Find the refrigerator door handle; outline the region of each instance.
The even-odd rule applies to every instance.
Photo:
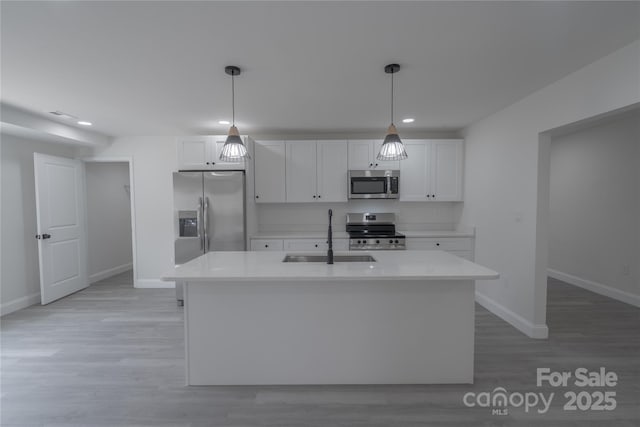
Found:
[[[197,217],[196,219],[197,223],[198,234],[200,242],[200,249],[204,251],[204,239],[202,231],[202,223],[201,218],[202,220],[203,203],[203,199],[204,198],[200,197],[198,202]]]
[[[209,198],[205,197],[203,214],[204,218],[204,251],[208,253],[210,245],[209,238],[209,220],[208,222],[209,216]]]

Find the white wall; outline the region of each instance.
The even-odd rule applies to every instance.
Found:
[[[163,282],[159,279],[174,266],[172,214],[173,210],[172,181],[172,172],[177,170],[177,155],[174,137],[141,136],[143,137],[124,137],[115,139],[109,147],[96,149],[92,154],[93,157],[127,157],[132,159],[135,213],[136,265],[136,275],[134,279],[136,287],[172,287],[172,283]]]
[[[500,272],[502,277],[498,281],[477,282],[477,300],[486,307],[532,337],[543,338],[547,336],[546,315],[546,293],[549,179],[549,136],[542,133],[551,129],[599,115],[640,102],[640,40],[629,45],[575,72],[466,129],[465,199],[462,222],[476,227],[476,261]]]
[[[635,111],[585,129],[552,139],[551,147],[549,266],[551,275],[578,284],[598,284],[593,290],[609,291],[620,290],[612,293],[623,299],[626,292],[640,297],[640,112]]]
[[[88,265],[89,279],[92,283],[128,270],[132,268],[132,246],[131,213],[129,194],[129,164],[122,162],[115,163],[109,162],[85,162],[87,199],[88,249]]]
[[[0,150],[1,164],[1,236],[1,260],[0,269],[1,281],[0,291],[1,313],[5,314],[40,302],[39,270],[36,235],[36,221],[34,167],[33,153],[37,152],[62,157],[74,157],[75,151],[73,147],[26,139],[9,135],[1,134],[2,142]]]
[[[307,203],[285,204],[257,204],[258,222],[259,231],[326,231],[328,222],[327,213],[328,208],[333,209],[334,218],[333,223],[334,231],[345,231],[346,214],[350,212],[396,212],[396,224],[398,230],[448,230],[455,229],[458,225],[461,204],[453,202],[423,203],[398,202],[389,200],[379,201],[366,201],[362,200],[339,203]]]

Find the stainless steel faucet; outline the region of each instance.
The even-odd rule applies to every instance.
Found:
[[[332,245],[332,209],[328,209],[328,241],[327,264],[333,264],[334,262],[333,250]]]

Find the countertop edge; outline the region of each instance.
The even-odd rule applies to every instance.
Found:
[[[497,279],[501,276],[498,274],[494,275],[474,275],[452,276],[386,276],[364,277],[342,276],[318,277],[284,277],[280,276],[266,277],[214,277],[216,278],[198,276],[190,278],[173,276],[162,277],[161,281],[198,282],[210,282],[214,281],[235,282],[297,282],[301,281],[308,282],[335,281],[335,280],[346,281],[420,281],[418,280],[431,281],[437,280],[446,281],[475,280],[493,280]]]

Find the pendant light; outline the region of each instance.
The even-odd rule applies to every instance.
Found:
[[[403,144],[398,134],[395,126],[393,122],[393,98],[394,94],[393,75],[400,70],[400,64],[390,64],[385,67],[385,72],[391,75],[391,123],[388,128],[384,141],[376,158],[385,161],[403,160],[408,157]]]
[[[235,96],[234,77],[240,75],[241,71],[239,67],[235,66],[225,66],[225,72],[229,75],[231,75],[232,83],[232,123],[228,133],[228,136],[221,151],[220,160],[232,162],[251,158],[246,147],[243,143],[238,130],[235,124]]]

